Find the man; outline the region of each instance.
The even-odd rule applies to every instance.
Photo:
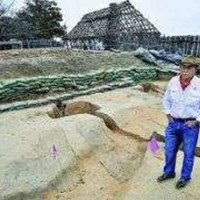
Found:
[[[172,78],[169,83],[163,101],[165,114],[167,115],[168,120],[168,124],[165,131],[165,160],[164,173],[156,181],[161,182],[171,179],[175,177],[175,172],[176,156],[180,143],[184,144],[183,145],[184,158],[182,167],[181,176],[176,184],[176,188],[179,189],[185,187],[188,183],[191,178],[192,171],[194,162],[195,150],[198,138],[199,131],[200,111],[200,79],[195,76],[198,65],[197,58],[192,56],[188,56],[183,59],[180,66],[180,75]]]

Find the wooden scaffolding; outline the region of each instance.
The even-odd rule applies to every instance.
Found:
[[[100,42],[104,45],[106,49],[114,48],[118,48],[123,45],[126,45],[135,48],[141,46],[145,47],[149,47],[157,44],[160,37],[160,33],[154,25],[148,20],[127,0],[119,4],[112,3],[106,8],[96,11],[87,14],[83,16],[80,22],[69,32],[68,36],[71,46],[73,47],[92,48],[95,43]]]

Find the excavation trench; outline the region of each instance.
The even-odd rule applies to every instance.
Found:
[[[148,139],[142,137],[131,132],[124,130],[118,126],[114,119],[107,114],[100,111],[98,111],[102,108],[99,106],[86,101],[76,101],[78,102],[74,102],[70,103],[64,105],[65,109],[64,112],[59,113],[57,109],[53,108],[52,113],[46,113],[52,118],[59,118],[61,117],[74,115],[81,114],[89,114],[93,115],[102,119],[107,127],[112,131],[119,134],[135,139],[140,142],[149,142],[152,136]]]
[[[151,137],[155,137],[157,141],[161,142],[165,142],[164,136],[160,134],[155,131],[152,134],[149,138],[144,138],[139,135],[133,133],[125,130],[119,127],[115,120],[107,114],[99,111],[102,108],[99,106],[86,101],[76,101],[78,102],[73,102],[66,105],[65,107],[65,111],[62,115],[68,116],[80,114],[89,114],[93,115],[102,119],[107,127],[112,131],[117,134],[123,135],[136,140],[139,142],[148,142],[153,138]],[[153,84],[152,84],[147,83],[142,85],[143,88],[145,92],[154,91],[152,92],[162,93],[162,91],[158,87]],[[55,111],[57,110],[53,110],[54,113],[48,113],[49,117],[54,118],[64,117]],[[196,147],[195,154],[196,157],[200,157],[200,147]],[[183,151],[183,147],[180,143],[179,150]]]

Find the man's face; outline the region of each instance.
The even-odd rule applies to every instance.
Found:
[[[180,65],[180,73],[181,77],[185,79],[189,79],[193,77],[195,75],[196,71],[196,67],[191,65],[190,66],[186,66],[182,65],[181,67]]]

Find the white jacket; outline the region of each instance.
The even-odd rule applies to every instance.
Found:
[[[185,88],[185,90],[182,89],[181,85],[179,80],[180,76],[174,76],[170,81],[167,88],[163,101],[164,110],[165,114],[171,114],[173,117],[178,118],[196,118],[196,120],[200,121],[200,78],[194,76],[190,83],[190,85]]]

